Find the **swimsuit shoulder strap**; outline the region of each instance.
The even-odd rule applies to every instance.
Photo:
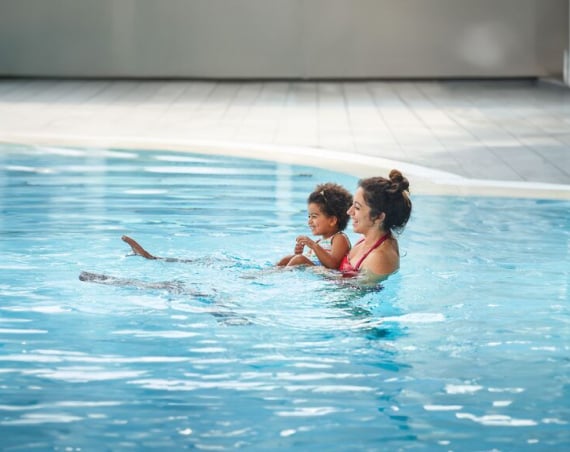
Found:
[[[368,250],[362,256],[354,267],[355,270],[359,270],[360,267],[362,263],[368,256],[371,252],[377,248],[389,237],[390,233],[388,232],[375,242],[375,244]],[[362,239],[362,240],[357,243],[361,243],[364,239]]]

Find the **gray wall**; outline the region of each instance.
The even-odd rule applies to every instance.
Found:
[[[344,78],[561,76],[564,52],[568,45],[568,0],[0,0],[0,76],[129,77],[258,78]]]

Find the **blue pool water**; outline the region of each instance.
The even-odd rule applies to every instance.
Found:
[[[296,234],[307,233],[305,199],[316,183],[332,180],[354,189],[356,178],[313,168],[224,157],[166,152],[4,146],[0,152],[0,444],[2,450],[304,450],[456,450],[537,451],[570,449],[570,203],[564,201],[414,196],[414,215],[400,239],[403,268],[379,290],[360,290],[311,271],[274,271],[272,263],[291,251]],[[130,234],[156,255],[189,258],[189,263],[150,261],[132,255],[120,236]],[[112,286],[79,281],[80,271],[101,273],[157,286]]]

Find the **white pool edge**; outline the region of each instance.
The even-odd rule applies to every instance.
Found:
[[[0,142],[5,144],[34,146],[97,147],[148,150],[170,150],[260,159],[291,164],[320,167],[359,177],[386,176],[391,169],[398,168],[410,181],[411,189],[414,194],[426,194],[556,199],[570,200],[570,185],[533,182],[472,179],[444,171],[427,168],[419,165],[350,152],[344,152],[321,148],[293,146],[285,146],[259,143],[209,140],[195,140],[124,136],[51,135],[43,134],[22,136],[14,135],[0,135]]]

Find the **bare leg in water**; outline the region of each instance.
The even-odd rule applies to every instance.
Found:
[[[108,285],[123,286],[130,286],[145,289],[163,289],[177,293],[188,293],[200,296],[205,296],[205,294],[188,289],[181,283],[177,281],[151,282],[146,282],[138,280],[125,278],[120,278],[108,275],[82,271],[79,276],[80,281],[91,282]],[[122,240],[130,246],[134,254],[152,260],[163,260],[167,262],[193,262],[190,260],[157,257],[147,251],[135,240],[123,234]]]
[[[86,282],[92,282],[105,285],[124,286],[129,286],[144,289],[160,289],[167,290],[174,293],[184,293],[201,296],[205,296],[205,294],[194,291],[184,286],[181,282],[175,281],[151,282],[147,282],[134,279],[120,278],[108,275],[82,271],[79,276],[79,280]]]
[[[133,279],[115,277],[108,275],[82,271],[79,276],[80,281],[113,286],[128,287],[145,290],[164,290],[175,295],[188,295],[202,299],[201,301],[210,304],[211,308],[204,308],[202,312],[210,314],[226,325],[244,325],[251,324],[252,321],[234,312],[232,307],[224,304],[215,290],[210,293],[206,293],[199,290],[195,290],[177,281],[149,282]]]
[[[131,248],[134,254],[139,255],[145,258],[150,259],[162,259],[159,257],[157,257],[153,255],[148,252],[137,242],[133,239],[125,235],[124,234],[121,238],[121,239],[128,244]]]
[[[130,237],[124,235],[120,238],[128,244],[131,248],[134,254],[141,256],[147,259],[154,260],[163,260],[167,262],[178,262],[189,263],[194,261],[190,259],[167,258],[159,257],[153,255],[147,251],[135,240]]]

